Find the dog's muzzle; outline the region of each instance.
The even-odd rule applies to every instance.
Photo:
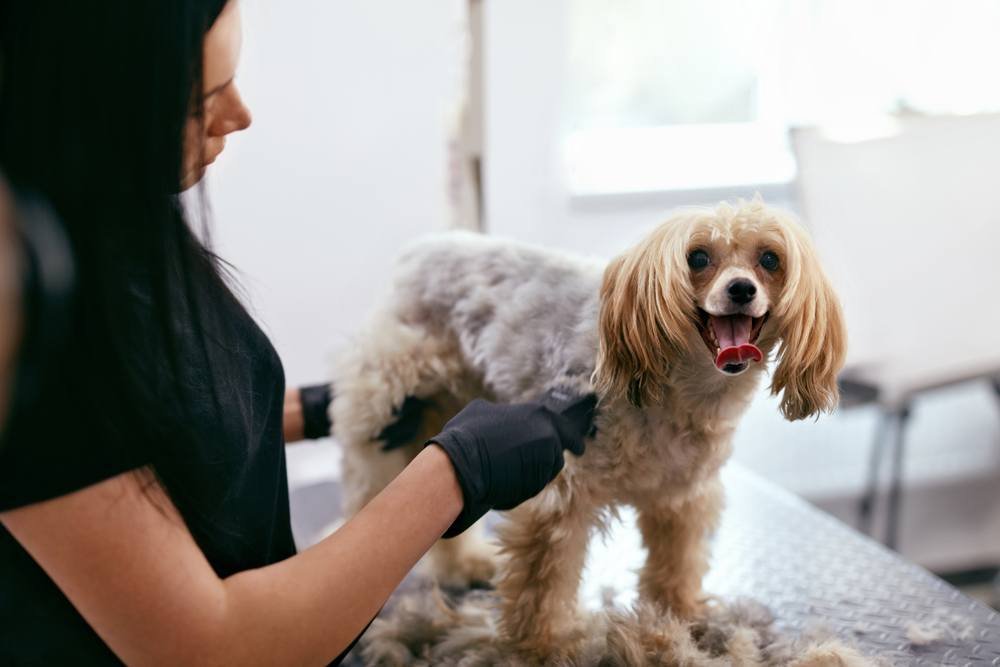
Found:
[[[716,368],[725,374],[736,375],[747,369],[752,362],[759,362],[763,360],[763,353],[755,343],[768,316],[766,312],[761,318],[743,314],[713,315],[699,308],[699,332],[709,351],[713,355]]]

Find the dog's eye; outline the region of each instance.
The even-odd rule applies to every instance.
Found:
[[[688,255],[688,263],[690,268],[694,270],[700,270],[706,268],[710,263],[710,257],[706,251],[702,250],[695,250]]]
[[[774,252],[766,251],[762,255],[759,261],[760,265],[766,270],[771,272],[776,271],[779,267],[779,258]]]

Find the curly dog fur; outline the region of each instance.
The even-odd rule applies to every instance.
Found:
[[[854,646],[821,627],[810,627],[795,635],[778,628],[768,608],[749,599],[732,600],[711,599],[706,606],[706,615],[695,622],[685,621],[654,605],[643,602],[628,610],[609,607],[581,615],[581,639],[571,644],[562,663],[582,667],[657,665],[667,667],[881,667],[889,663],[863,654]],[[510,649],[498,634],[494,594],[477,590],[454,596],[427,586],[394,599],[392,606],[375,621],[362,640],[359,653],[364,664],[382,667],[426,666],[497,667],[528,667],[536,663]]]
[[[708,566],[707,540],[724,505],[718,470],[730,454],[731,436],[769,361],[774,364],[770,385],[788,419],[801,419],[836,406],[836,375],[843,362],[846,340],[840,308],[804,231],[791,217],[757,200],[679,211],[642,241],[607,265],[516,243],[467,234],[445,235],[418,243],[400,258],[392,289],[353,348],[340,358],[333,378],[338,394],[331,408],[335,434],[344,446],[347,512],[354,513],[385,486],[460,407],[476,396],[503,402],[529,401],[555,385],[599,393],[598,428],[583,457],[568,456],[563,473],[539,495],[510,513],[500,532],[500,559],[475,531],[440,543],[431,551],[432,566],[443,586],[494,579],[501,602],[500,630],[520,651],[538,661],[558,660],[567,639],[577,634],[576,596],[590,536],[610,508],[626,503],[635,507],[648,556],[640,575],[640,598],[686,620],[701,616],[705,606],[700,582]],[[765,362],[721,366],[711,347],[710,315],[729,315],[725,291],[736,280],[751,281],[757,296],[736,312],[753,320],[755,342]],[[377,438],[408,395],[429,401],[422,429],[411,445],[384,453]],[[697,249],[712,258],[709,266],[696,269],[689,258]],[[762,253],[770,251],[780,260],[776,270],[763,267]]]

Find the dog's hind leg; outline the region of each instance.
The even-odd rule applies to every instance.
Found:
[[[455,341],[431,333],[422,327],[405,324],[388,313],[375,323],[366,338],[340,359],[333,381],[335,392],[332,413],[334,436],[343,446],[343,483],[345,516],[353,516],[400,473],[427,440],[440,433],[446,421],[456,414],[470,398],[481,393],[477,380],[469,377]],[[431,550],[426,563],[432,575],[445,587],[466,587],[475,583],[489,583],[495,571],[495,549],[482,535],[481,527],[475,526],[454,539],[439,541]],[[410,414],[407,429],[393,428],[409,397],[421,398],[415,420]],[[405,431],[407,442],[396,442],[400,431]],[[386,427],[397,436],[386,439]],[[394,447],[386,452],[387,439]]]
[[[355,346],[340,357],[333,375],[334,397],[331,407],[333,436],[343,447],[344,512],[347,517],[355,514],[393,479],[419,451],[425,439],[433,436],[460,405],[455,397],[463,392],[464,368],[455,342],[432,334],[422,327],[407,325],[388,313],[375,321]],[[410,396],[427,400],[421,410],[420,421],[408,443],[395,443],[396,449],[386,452],[380,434],[398,418],[398,411]]]
[[[640,573],[639,592],[641,599],[656,604],[683,619],[690,620],[701,616],[704,608],[704,597],[702,591],[702,580],[708,569],[709,559],[708,538],[717,525],[723,502],[722,485],[716,480],[703,492],[675,506],[639,505],[638,510],[638,525],[648,552],[647,559]]]
[[[501,629],[505,640],[512,642],[533,663],[559,662],[566,659],[577,618],[577,595],[587,550],[588,539],[595,521],[589,498],[577,496],[569,478],[564,474],[537,497],[511,512],[509,519],[500,529],[502,571],[498,579],[497,590],[501,599]]]
[[[462,589],[490,584],[496,571],[496,547],[494,542],[487,540],[483,525],[485,521],[479,521],[461,534],[453,538],[438,541],[430,550],[425,563],[430,573],[443,588]],[[431,399],[423,409],[423,421],[420,434],[416,440],[420,445],[440,433],[446,421],[460,411],[464,404],[449,393],[442,392]]]

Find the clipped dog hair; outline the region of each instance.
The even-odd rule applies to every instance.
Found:
[[[564,664],[580,667],[601,667],[609,665],[644,665],[718,667],[875,667],[883,663],[860,652],[855,646],[819,626],[795,633],[778,629],[768,608],[749,599],[713,600],[709,603],[705,617],[692,624],[646,602],[624,610],[611,606],[592,612],[582,612],[580,634],[564,658]],[[360,655],[365,664],[386,667],[422,666],[491,667],[529,667],[534,663],[519,655],[499,632],[496,601],[490,592],[474,591],[452,599],[434,586],[400,596],[386,613],[376,619],[362,640]]]

